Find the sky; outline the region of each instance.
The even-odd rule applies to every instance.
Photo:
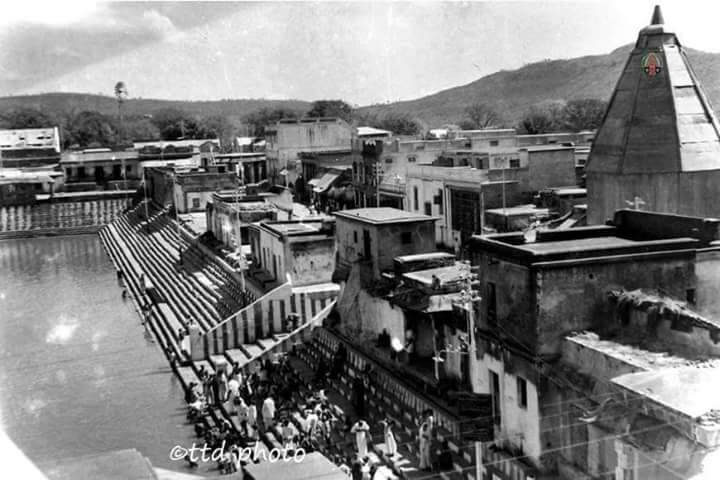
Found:
[[[649,23],[654,4],[661,4],[667,27],[676,33],[684,46],[720,53],[716,22],[720,15],[720,3],[716,0],[662,0],[410,2],[117,2],[23,0],[4,5],[0,20],[0,96],[57,91],[113,94],[113,87],[120,79],[126,83],[130,97],[187,100],[255,98],[316,100],[340,98],[356,106],[412,99],[471,82],[499,70],[510,70],[535,61],[603,54],[635,41],[638,31]]]

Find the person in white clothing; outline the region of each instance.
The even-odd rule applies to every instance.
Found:
[[[276,410],[275,401],[270,395],[264,401],[262,407],[262,413],[264,425],[266,429],[272,427],[274,423],[274,419]]]
[[[369,425],[363,419],[359,419],[351,428],[350,432],[355,434],[356,445],[359,457],[363,458],[367,456],[368,450],[367,442],[368,438],[368,433],[370,429]]]
[[[384,434],[386,450],[387,455],[392,458],[396,455],[397,451],[397,444],[393,430],[394,425],[394,421],[391,419],[387,419],[382,422],[384,429]]]
[[[432,467],[430,455],[432,440],[432,423],[433,419],[430,415],[420,427],[419,432],[419,446],[420,462],[419,469],[430,471]]]

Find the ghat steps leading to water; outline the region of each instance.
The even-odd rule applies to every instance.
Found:
[[[130,204],[130,198],[113,198],[111,199],[102,199],[41,203],[34,205],[0,206],[0,233],[13,232],[30,232],[79,229],[85,227],[98,227],[108,224],[120,215]]]
[[[312,289],[278,289],[248,305],[238,313],[223,319],[220,304],[229,297],[237,302],[238,285],[231,276],[178,233],[177,227],[163,211],[153,211],[147,223],[140,215],[141,205],[100,231],[100,236],[117,269],[125,273],[125,285],[140,312],[140,305],[151,305],[148,322],[164,352],[173,351],[177,359],[182,357],[177,331],[187,326],[187,319],[195,317],[205,334],[203,358],[174,369],[186,389],[191,382],[201,383],[198,376],[201,367],[210,372],[236,361],[246,373],[256,370],[259,362],[272,355],[296,351],[290,358],[290,364],[303,385],[295,393],[289,418],[299,429],[305,404],[313,392],[307,387],[321,358],[329,363],[340,340],[325,329],[317,328],[336,303],[331,292],[312,298]],[[391,376],[385,374],[378,377],[368,393],[367,419],[372,429],[371,455],[404,478],[428,478],[428,473],[418,470],[417,426],[414,422],[428,406],[407,390],[395,385]],[[325,391],[332,404],[336,423],[343,425],[347,417],[356,418],[351,403],[353,378],[361,373],[364,363],[357,354],[351,354],[340,378],[331,381]],[[471,450],[456,440],[452,424],[455,420],[435,411],[440,423],[440,437],[447,437],[454,452],[455,471],[438,473],[433,478],[454,479],[475,479]],[[399,426],[395,431],[400,455],[390,460],[384,454],[383,434],[378,422],[388,416],[394,418]],[[354,451],[354,436],[346,432],[334,431],[330,449],[323,445],[320,451],[329,456],[336,454],[351,456]],[[223,406],[210,409],[205,421],[210,426],[227,420],[238,430],[237,418]],[[267,451],[283,444],[277,427],[260,432],[261,450]],[[141,281],[143,275],[162,295],[164,302],[151,302]],[[300,313],[300,321],[293,326],[282,320],[287,312]]]

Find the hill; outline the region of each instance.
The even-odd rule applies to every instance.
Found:
[[[572,59],[537,62],[515,70],[497,72],[467,84],[414,100],[358,108],[359,114],[372,113],[381,115],[392,112],[407,113],[421,122],[426,128],[435,127],[448,123],[456,123],[464,118],[464,108],[474,103],[486,103],[494,107],[506,120],[507,124],[514,125],[531,106],[580,98],[593,98],[608,100],[633,45],[625,45],[605,55],[586,56]],[[248,114],[263,108],[287,108],[302,112],[309,110],[310,102],[295,100],[275,100],[249,99],[210,101],[173,101],[149,99],[128,99],[124,108],[126,115],[139,115],[150,114],[162,108],[176,108],[197,116],[223,115],[236,122]],[[74,93],[48,93],[46,94],[0,97],[0,112],[22,106],[37,108],[53,114],[72,111],[93,110],[112,115],[117,114],[116,100],[110,96]],[[717,113],[720,105],[720,54],[687,49],[693,67]]]
[[[196,116],[205,116],[222,115],[232,119],[239,120],[248,114],[264,108],[285,108],[305,112],[310,108],[310,103],[296,100],[274,100],[252,99],[209,101],[176,101],[149,99],[131,99],[126,100],[123,109],[125,114],[130,116],[152,114],[160,109],[169,108],[175,108]],[[110,115],[117,115],[117,103],[114,97],[94,94],[72,93],[47,93],[41,94],[0,97],[0,112],[22,107],[35,108],[51,114],[56,114],[67,112],[88,110]]]
[[[464,118],[464,108],[474,103],[485,103],[494,107],[513,126],[532,105],[582,98],[593,98],[608,100],[633,45],[625,45],[605,55],[588,56],[565,60],[546,61],[530,64],[516,70],[497,72],[465,85],[449,89],[415,100],[363,107],[360,112],[382,115],[391,112],[402,112],[407,113],[424,123],[428,127],[458,122]],[[690,61],[717,114],[720,103],[720,55],[688,49]]]

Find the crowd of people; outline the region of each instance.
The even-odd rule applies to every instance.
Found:
[[[289,455],[301,447],[305,452],[320,451],[336,464],[354,480],[376,480],[394,478],[391,471],[377,462],[377,458],[368,452],[373,440],[365,399],[372,371],[366,370],[359,378],[353,398],[355,418],[345,414],[330,402],[325,392],[329,380],[342,374],[346,351],[342,346],[329,364],[320,361],[306,397],[298,397],[303,381],[294,371],[285,355],[263,361],[259,369],[246,376],[236,363],[212,372],[201,366],[198,373],[199,383],[191,383],[187,391],[188,419],[194,423],[197,435],[204,438],[209,448],[225,448],[218,466],[223,473],[233,473],[243,461],[238,462],[238,452],[248,447],[253,447],[262,432],[275,439]],[[431,411],[426,411],[419,426],[417,439],[421,470],[448,470],[452,468],[452,457],[447,443],[437,448],[434,419]],[[390,418],[386,418],[376,425],[382,432],[386,456],[393,460],[399,455],[396,436],[397,422]],[[207,422],[208,408],[221,408],[232,418],[237,418],[235,425],[224,419],[219,424],[212,426]],[[247,461],[260,461],[256,457]],[[348,453],[352,445],[353,453]]]

